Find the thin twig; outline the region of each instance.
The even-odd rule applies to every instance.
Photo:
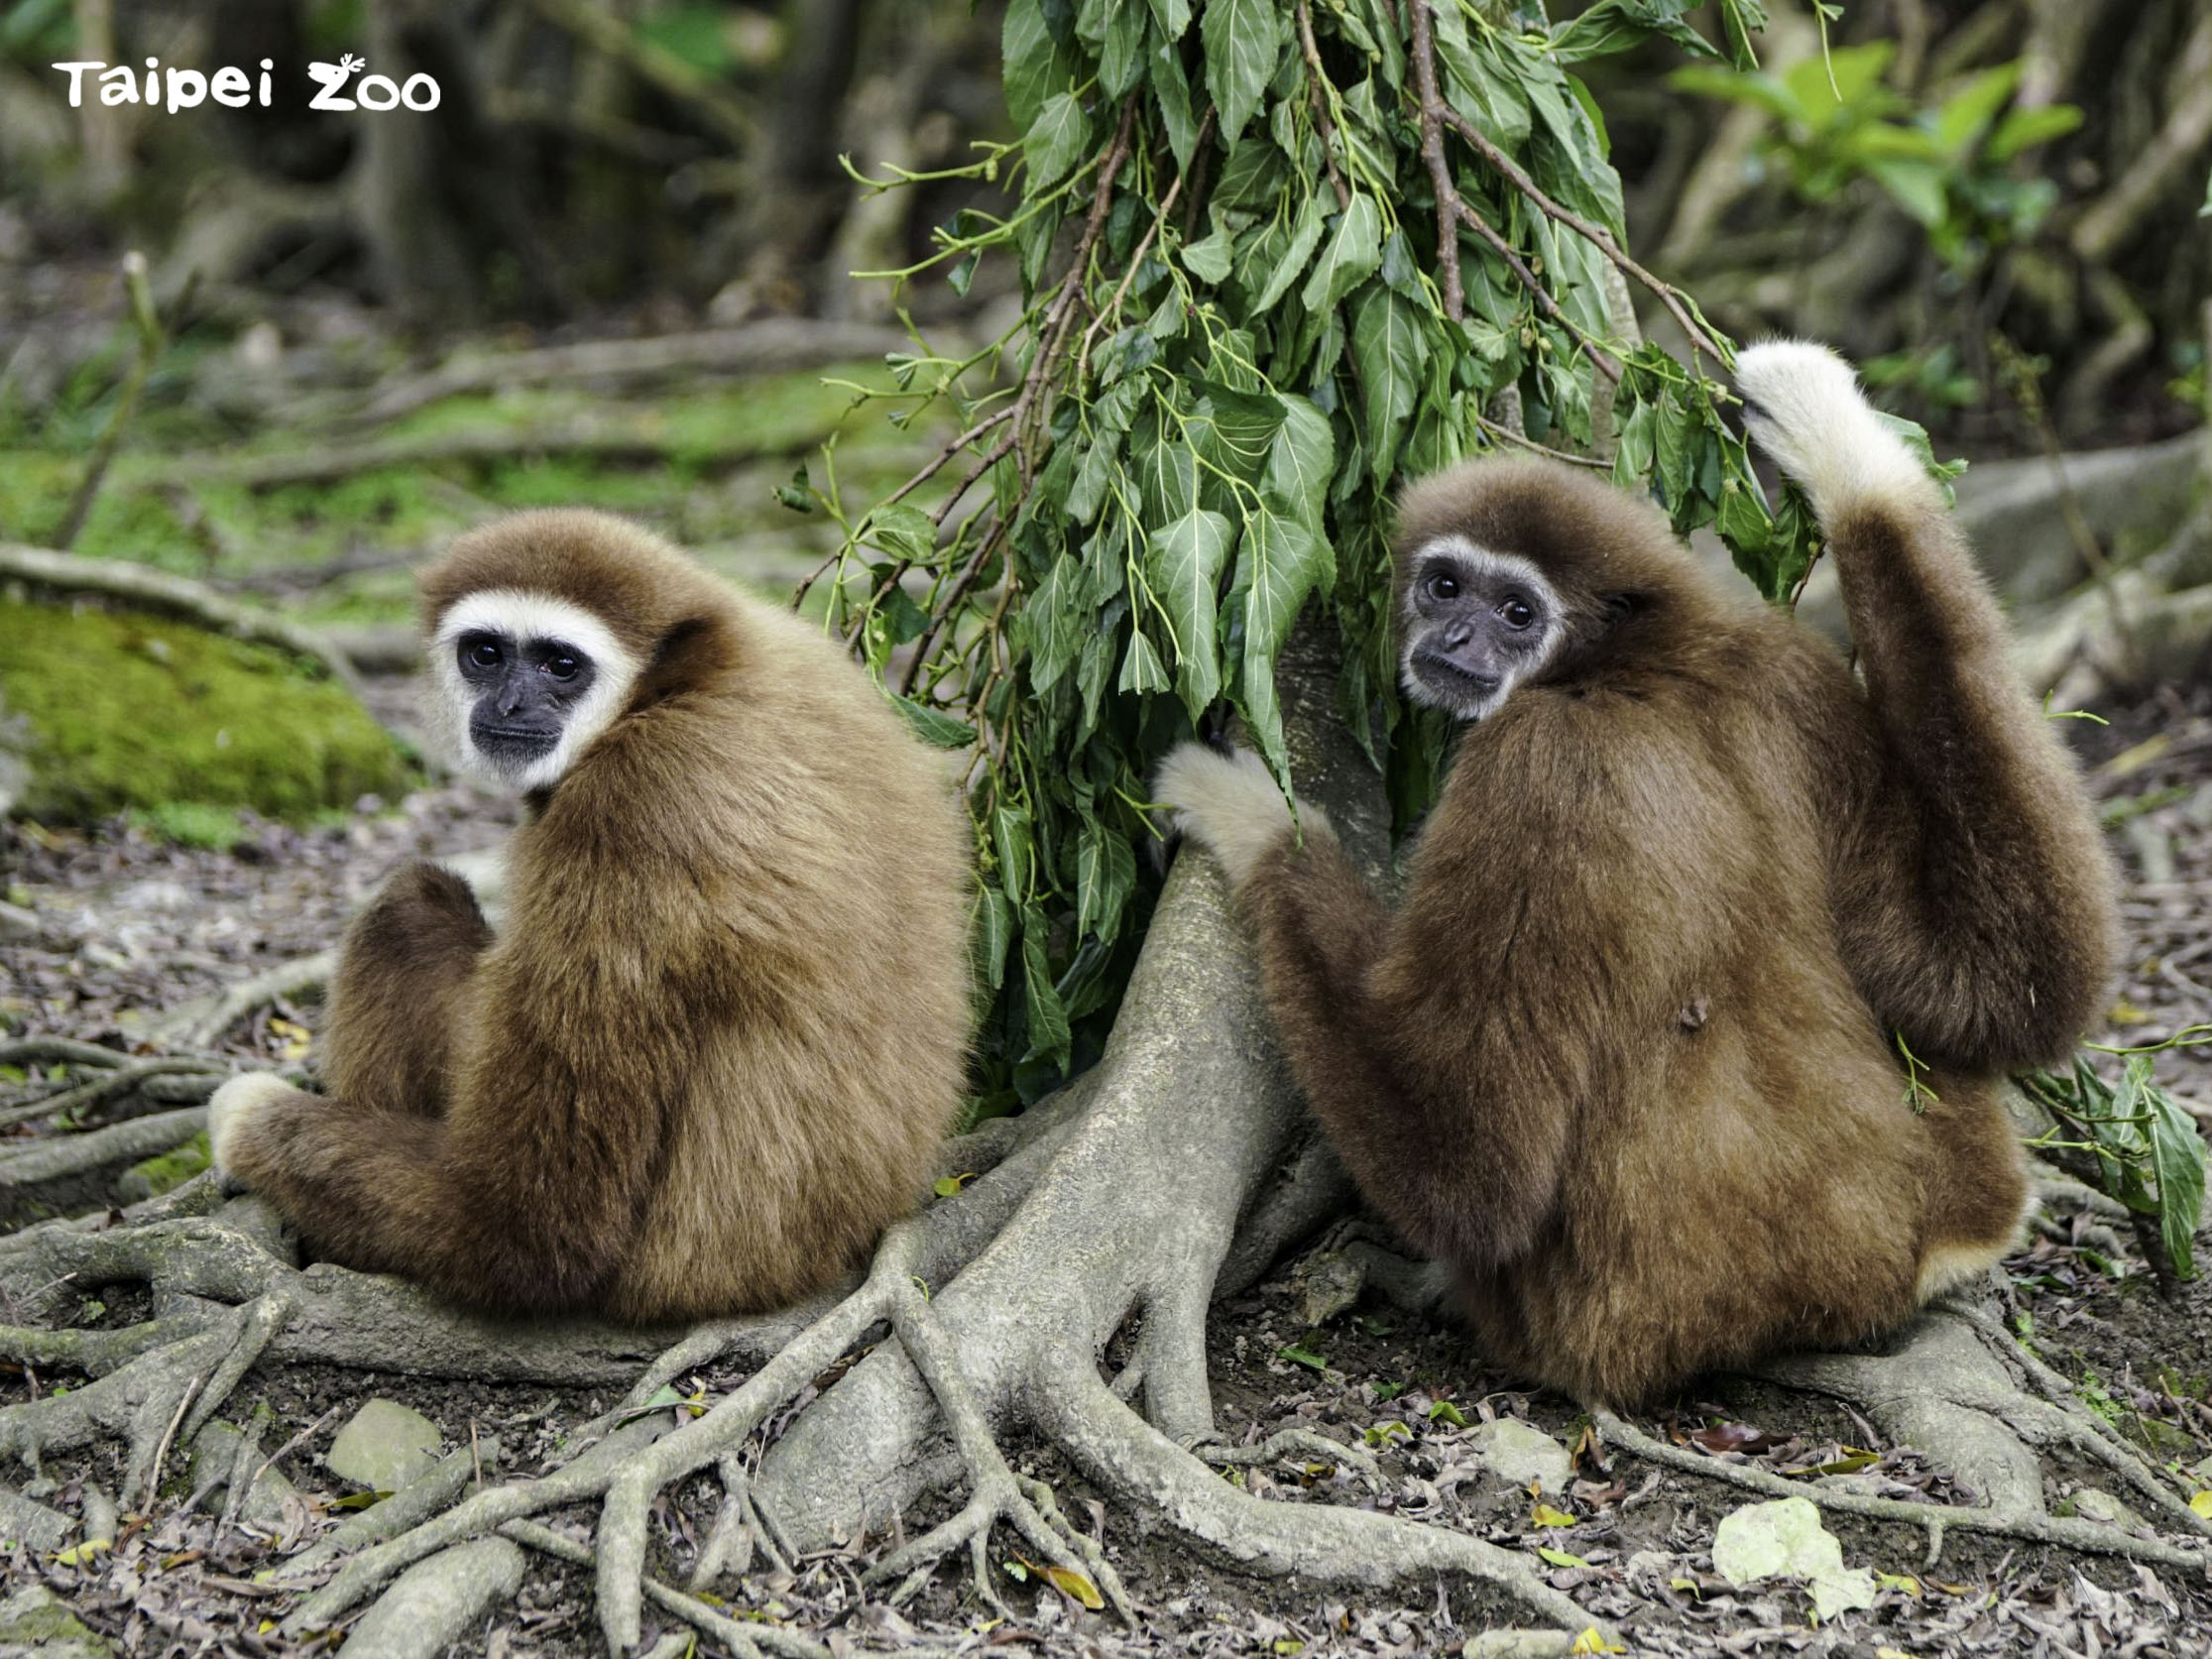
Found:
[[[1322,141],[1325,166],[1341,210],[1349,206],[1350,194],[1338,167],[1333,152],[1336,136],[1323,88],[1328,82],[1319,55],[1307,0],[1297,0],[1295,15],[1303,56],[1313,75],[1309,82],[1309,97],[1313,106]],[[1202,148],[1205,141],[1203,133],[1199,142]]]
[[[1461,205],[1443,147],[1442,128],[1444,105],[1437,77],[1429,0],[1415,0],[1410,9],[1415,84],[1420,106],[1421,152],[1428,166],[1436,198],[1439,243],[1438,256],[1446,314],[1455,323],[1463,317],[1463,294],[1457,244],[1457,224]]]
[[[1702,348],[1710,351],[1721,364],[1729,359],[1722,340],[1685,305],[1679,290],[1661,280],[1628,255],[1609,231],[1551,198],[1521,167],[1455,109],[1445,105],[1441,116],[1544,214],[1581,235],[1624,274],[1654,293],[1687,336],[1693,356]]]
[[[121,267],[129,310],[137,334],[134,355],[118,395],[117,403],[97,440],[83,476],[55,538],[55,547],[65,552],[71,547],[83,528],[119,446],[135,418],[147,383],[169,340],[152,295],[147,260],[141,251],[133,249],[124,256]]]
[[[1460,199],[1457,209],[1459,218],[1499,255],[1545,315],[1573,338],[1597,370],[1617,385],[1621,378],[1621,369],[1601,345],[1570,318],[1553,296],[1509,242],[1471,205]]]

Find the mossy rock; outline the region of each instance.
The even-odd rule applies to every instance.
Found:
[[[298,821],[372,793],[391,795],[406,789],[415,773],[411,759],[344,687],[280,650],[221,637],[183,623],[85,606],[61,607],[0,597],[0,705],[28,772],[12,810],[47,823],[84,823],[127,810],[173,810],[180,801],[224,808],[249,807],[269,817]]]
[[[211,1166],[211,1147],[207,1132],[203,1130],[176,1148],[134,1165],[116,1179],[116,1196],[123,1203],[135,1203],[163,1195]]]

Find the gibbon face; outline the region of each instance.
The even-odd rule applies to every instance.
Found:
[[[1400,610],[1402,682],[1409,697],[1465,721],[1478,721],[1496,709],[1520,682],[1541,669],[1555,652],[1567,623],[1558,594],[1528,559],[1478,546],[1461,535],[1448,535],[1421,544],[1407,564]]]
[[[597,616],[557,596],[511,589],[495,589],[466,594],[439,617],[432,643],[434,712],[457,761],[483,776],[525,790],[549,787],[563,775],[581,751],[625,707],[642,665]]]

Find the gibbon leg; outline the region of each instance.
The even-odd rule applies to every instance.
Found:
[[[1833,550],[1882,751],[1848,806],[1836,908],[1844,952],[1876,1011],[1935,1055],[1990,1069],[2054,1058],[2097,1017],[2113,952],[2111,869],[2069,759],[2008,662],[2008,628],[1930,480],[1859,393],[1850,367],[1822,347],[1782,341],[1745,350],[1737,365],[1752,436],[1806,490]],[[1827,748],[1833,734],[1809,734]]]
[[[454,1031],[469,976],[493,935],[467,883],[452,871],[416,861],[396,874],[348,930],[332,987],[321,1046],[320,1071],[331,1094],[356,1110],[437,1117],[446,1111]]]

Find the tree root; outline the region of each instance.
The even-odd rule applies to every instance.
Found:
[[[1648,1462],[1720,1481],[1769,1497],[1804,1497],[1821,1508],[1865,1518],[1899,1522],[1924,1529],[1929,1539],[1926,1567],[1936,1566],[1947,1531],[1972,1532],[2054,1546],[2079,1553],[2114,1556],[2212,1576],[2212,1551],[2192,1549],[2158,1539],[2143,1539],[2103,1523],[2046,1514],[2037,1500],[2034,1508],[2016,1505],[1977,1507],[1890,1499],[1793,1480],[1764,1469],[1725,1462],[1699,1451],[1670,1445],[1649,1435],[1604,1408],[1593,1408],[1592,1417],[1601,1438]]]

